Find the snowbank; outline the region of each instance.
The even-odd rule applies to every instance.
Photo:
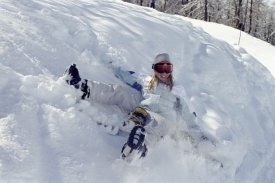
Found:
[[[0,11],[1,16],[0,41],[0,91],[1,95],[0,126],[0,182],[26,182],[55,183],[104,182],[188,182],[273,182],[275,178],[273,173],[275,160],[274,156],[275,144],[273,140],[275,136],[274,123],[274,78],[263,64],[269,58],[259,55],[253,56],[245,50],[260,49],[261,53],[269,54],[275,48],[265,44],[257,49],[253,46],[251,37],[244,37],[242,42],[245,47],[230,44],[215,38],[181,17],[163,14],[152,9],[141,7],[115,0],[93,1],[45,1],[21,0],[3,1]],[[119,160],[120,150],[127,137],[107,135],[97,126],[96,122],[113,123],[119,122],[125,115],[111,106],[102,106],[84,101],[74,101],[78,93],[60,78],[68,65],[74,62],[79,68],[81,77],[108,83],[121,83],[105,65],[110,61],[140,73],[151,74],[151,66],[154,56],[163,52],[169,53],[176,69],[174,73],[174,79],[184,85],[200,119],[199,124],[205,133],[218,142],[217,147],[210,154],[224,164],[224,168],[196,153],[187,140],[178,143],[166,136],[139,166],[129,166]]]

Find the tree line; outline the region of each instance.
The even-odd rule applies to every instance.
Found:
[[[271,7],[263,0],[156,0],[155,4],[155,8],[160,11],[171,14],[176,14],[195,19],[204,20],[204,21],[213,22],[230,26],[245,32],[255,37],[265,41],[275,46],[275,9]],[[150,6],[150,0],[122,0],[124,1],[136,4],[143,6]]]

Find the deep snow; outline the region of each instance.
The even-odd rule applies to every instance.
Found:
[[[224,183],[240,182],[244,183],[261,182],[274,182],[275,157],[274,102],[275,104],[274,79],[275,72],[274,59],[275,48],[269,44],[244,34],[239,45],[237,46],[239,31],[222,25],[192,20],[178,16],[164,14],[152,9],[122,2],[118,0],[101,0],[85,1],[61,0],[57,1],[39,0],[1,0],[0,7],[0,71],[0,92],[1,96],[0,113],[0,182],[57,183],[103,182],[112,183],[123,182],[152,183],[183,182],[196,183],[203,182]],[[61,77],[66,67],[73,62],[77,64],[82,77],[106,83],[121,83],[105,65],[111,61],[127,69],[146,74],[152,74],[151,65],[154,57],[161,52],[169,52],[175,68],[174,78],[184,85],[199,118],[199,124],[205,133],[218,142],[217,147],[211,154],[225,165],[221,169],[217,164],[197,154],[187,141],[177,142],[166,136],[140,165],[130,166],[119,160],[120,150],[127,137],[110,135],[101,130],[96,124],[97,120],[103,123],[118,123],[125,115],[112,106],[103,106],[85,101],[75,101],[76,91],[65,83]]]

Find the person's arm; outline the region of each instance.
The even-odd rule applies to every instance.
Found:
[[[182,116],[185,121],[190,134],[195,138],[198,139],[200,139],[203,135],[200,128],[197,123],[197,116],[195,110],[193,106],[189,100],[188,96],[186,94],[184,87],[181,85],[175,85],[172,90],[172,93],[177,97],[178,105],[182,107],[181,114]]]
[[[181,85],[175,85],[172,90],[172,92],[174,95],[179,97],[183,99],[187,105],[191,113],[194,113],[192,114],[196,116],[194,117],[197,117],[194,106],[191,103],[187,95],[183,86]]]
[[[140,76],[133,71],[127,71],[120,67],[115,66],[111,64],[110,63],[110,68],[112,69],[114,74],[120,79],[124,82],[132,87],[137,90],[140,91],[142,90],[142,86],[140,82],[138,81],[141,80]]]

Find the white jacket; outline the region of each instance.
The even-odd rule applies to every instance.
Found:
[[[152,118],[145,127],[147,133],[151,133],[158,137],[153,141],[156,141],[163,136],[168,135],[173,135],[175,132],[175,130],[182,131],[188,131],[191,136],[196,139],[201,138],[202,134],[200,129],[196,122],[196,118],[194,114],[193,108],[189,101],[184,88],[182,85],[175,84],[171,92],[164,83],[159,83],[156,87],[149,91],[148,90],[148,84],[152,76],[139,75],[131,71],[125,71],[120,67],[111,66],[115,75],[123,81],[137,90],[141,92],[142,98],[140,102],[140,106],[147,110]],[[192,109],[192,111],[189,110]]]

